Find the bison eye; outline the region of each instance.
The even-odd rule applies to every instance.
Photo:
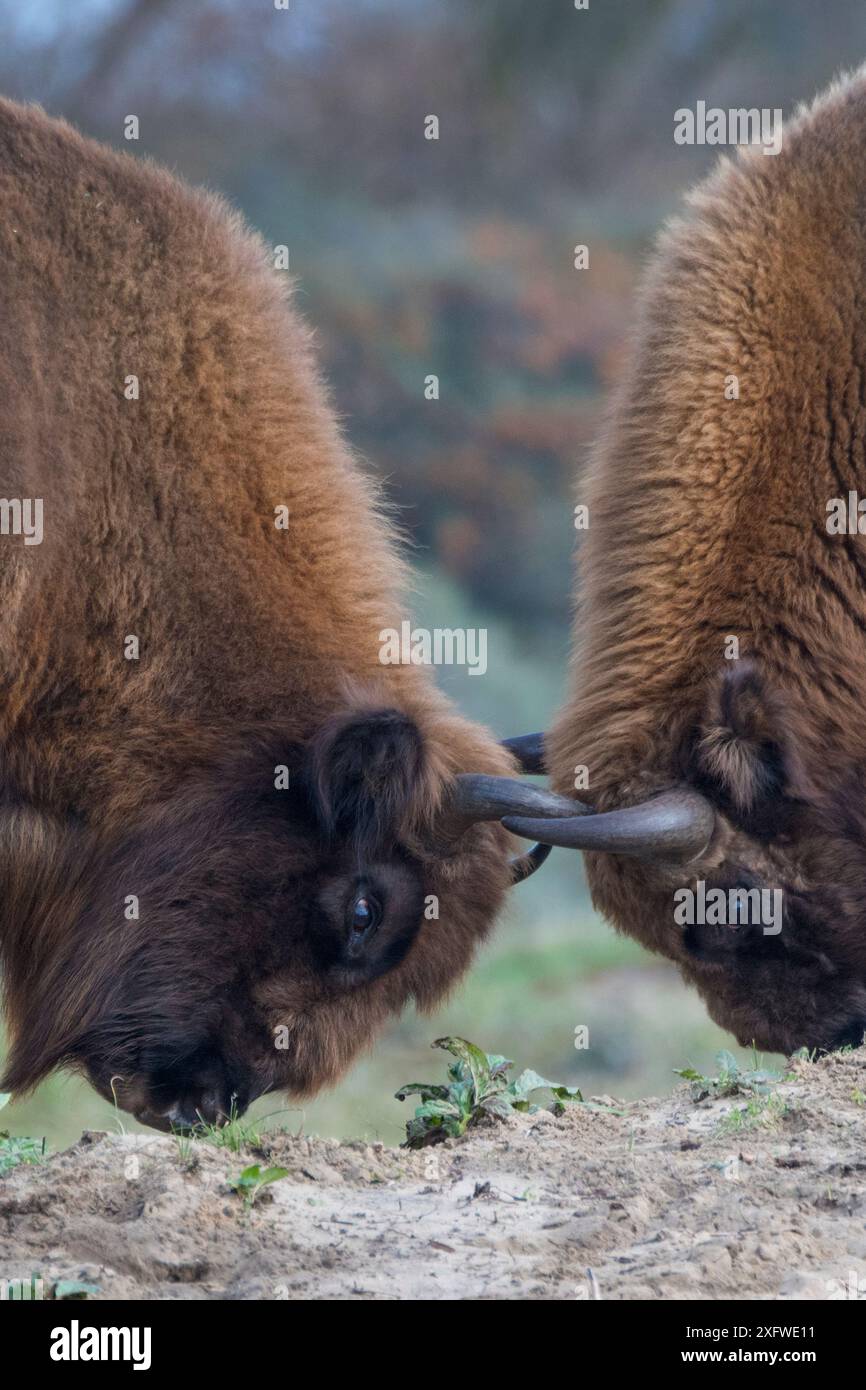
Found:
[[[350,920],[352,931],[361,934],[378,924],[380,914],[378,904],[366,894],[362,894],[355,899],[352,908]]]

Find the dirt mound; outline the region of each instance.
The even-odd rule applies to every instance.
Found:
[[[488,1121],[465,1138],[415,1152],[311,1138],[269,1136],[260,1150],[236,1154],[207,1144],[146,1135],[85,1134],[75,1146],[41,1164],[17,1168],[0,1181],[0,1279],[76,1280],[99,1286],[98,1299],[462,1298],[747,1299],[866,1297],[866,1049],[792,1065],[792,1076],[763,1096],[695,1099],[687,1086],[666,1099],[623,1104],[600,1098],[618,1112],[574,1106],[558,1117],[546,1112]],[[289,1170],[248,1205],[229,1185],[249,1163]]]

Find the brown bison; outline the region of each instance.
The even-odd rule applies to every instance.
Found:
[[[866,514],[866,369],[866,74],[838,84],[788,125],[777,158],[746,147],[689,196],[687,214],[667,228],[645,284],[630,363],[617,391],[580,500],[589,507],[570,697],[546,743],[554,787],[572,795],[588,774],[588,793],[572,817],[553,821],[505,820],[514,830],[585,850],[594,901],[616,926],[672,960],[700,991],[714,1019],[744,1043],[784,1051],[860,1043],[866,1018]],[[781,914],[754,912],[779,897]],[[734,910],[690,910],[712,900]]]
[[[23,1091],[60,1064],[81,1068],[100,1092],[156,1126],[217,1119],[273,1088],[302,1095],[334,1080],[408,1000],[430,1009],[465,971],[512,881],[537,865],[539,852],[511,863],[511,837],[495,822],[505,808],[531,807],[540,793],[509,779],[516,761],[485,732],[460,718],[417,665],[382,665],[380,632],[401,623],[404,574],[390,523],[340,435],[315,368],[308,332],[292,309],[267,249],[219,199],[192,191],[160,169],[93,144],[39,110],[0,101],[0,937],[10,1049],[3,1087]]]

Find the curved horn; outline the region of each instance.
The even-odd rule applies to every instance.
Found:
[[[503,740],[501,746],[513,754],[517,760],[523,772],[531,774],[541,774],[545,773],[544,748],[544,734],[542,732],[517,736]]]
[[[517,779],[464,772],[456,777],[438,828],[441,845],[450,848],[470,826],[482,821],[502,821],[505,816],[532,818],[567,817],[585,809],[580,804],[548,792],[541,788]],[[527,853],[511,861],[513,884],[521,882],[537,870],[549,855],[551,845],[537,845]]]
[[[452,794],[445,813],[445,835],[454,839],[475,822],[488,820],[499,820],[506,816],[532,818],[571,817],[589,812],[590,808],[517,779],[464,772],[456,777]]]
[[[605,813],[595,814],[577,803],[569,816],[554,816],[545,820],[536,817],[505,815],[502,823],[513,833],[548,844],[570,848],[638,856],[689,860],[701,854],[710,842],[715,824],[715,813],[710,803],[698,793],[685,789],[664,793],[643,803]]]
[[[551,852],[552,846],[545,844],[536,843],[530,851],[514,858],[510,862],[513,886],[523,881],[537,871],[545,861]]]
[[[502,746],[516,758],[522,771],[528,774],[543,774],[545,769],[544,733],[536,733],[511,737],[502,741]],[[545,862],[553,846],[536,843],[531,850],[511,861],[512,884],[515,885],[533,874]]]

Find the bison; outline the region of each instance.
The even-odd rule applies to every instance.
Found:
[[[419,666],[381,664],[381,632],[403,621],[405,574],[395,532],[375,488],[346,447],[318,375],[309,338],[266,247],[219,198],[192,190],[158,167],[93,143],[37,108],[0,102],[0,892],[0,945],[10,1046],[3,1087],[23,1092],[60,1065],[81,1069],[103,1095],[156,1127],[220,1120],[274,1088],[304,1096],[333,1081],[408,1000],[430,1010],[466,969],[512,882],[536,868],[546,850],[511,860],[514,841],[497,821],[507,808],[531,810],[544,795],[518,780],[514,753],[459,716]]]
[[[866,1020],[866,515],[866,348],[866,70],[862,70],[795,115],[776,158],[749,147],[722,161],[664,233],[643,287],[637,331],[579,499],[589,507],[569,697],[545,742],[554,788],[567,795],[588,781],[589,790],[567,818],[505,820],[517,832],[585,850],[594,902],[615,926],[671,960],[698,989],[714,1019],[745,1043],[785,1052],[861,1043]],[[688,915],[678,905],[710,896],[737,903],[738,911]],[[762,900],[779,894],[779,921],[740,910]]]

